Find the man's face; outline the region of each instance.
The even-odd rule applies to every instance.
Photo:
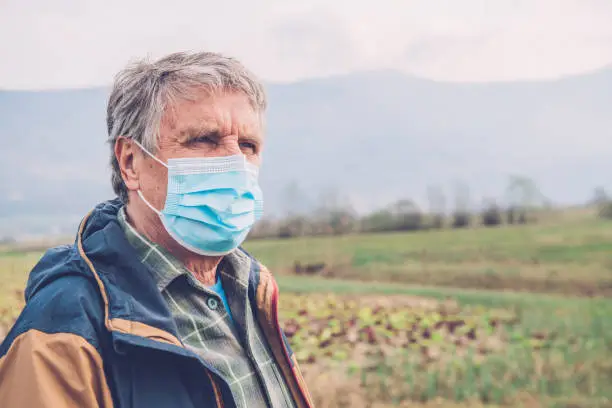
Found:
[[[263,144],[263,130],[260,116],[252,107],[244,93],[228,93],[212,96],[202,90],[193,101],[179,101],[165,113],[160,127],[160,137],[156,157],[166,163],[173,158],[215,157],[244,154],[249,162],[259,166]],[[167,169],[142,151],[135,153],[134,164],[138,174],[138,185],[145,198],[156,208],[160,210],[164,207],[167,188]]]

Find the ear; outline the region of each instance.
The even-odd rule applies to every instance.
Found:
[[[114,147],[115,158],[117,159],[123,180],[128,190],[135,191],[140,189],[138,173],[135,167],[135,158],[137,146],[129,139],[123,136],[117,138]]]

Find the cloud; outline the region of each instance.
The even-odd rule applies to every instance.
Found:
[[[9,192],[6,198],[9,201],[13,202],[17,202],[24,201],[25,197],[23,193],[19,191],[13,191]]]
[[[581,4],[569,1],[560,1],[554,6],[551,2],[548,7],[541,7],[544,1],[532,2],[540,7],[520,7],[504,16],[493,17],[488,23],[459,34],[454,29],[439,35],[426,35],[404,48],[404,60],[399,63],[404,69],[417,74],[442,79],[452,80],[457,77],[468,81],[506,80],[550,78],[588,71],[607,65],[612,61],[612,27],[605,21],[612,21],[612,3],[606,3],[606,7],[594,8],[597,2],[586,1]]]
[[[612,3],[608,0],[461,0],[377,0],[374,7],[370,0],[312,0],[308,2],[289,0],[203,2],[196,0],[175,0],[171,2],[144,0],[58,0],[51,2],[44,0],[3,0],[0,15],[0,88],[45,88],[80,87],[108,84],[116,71],[130,59],[147,55],[156,56],[177,50],[204,49],[225,52],[241,59],[267,80],[284,81],[365,69],[394,68],[429,78],[458,81],[480,81],[547,78],[590,70],[612,63]]]
[[[344,22],[332,13],[314,12],[302,14],[282,20],[272,27],[268,33],[274,59],[281,65],[277,67],[279,74],[276,79],[289,79],[293,76],[302,76],[306,77],[315,73],[319,75],[327,75],[351,69],[356,65],[359,52]],[[283,78],[281,72],[291,73],[287,78]]]

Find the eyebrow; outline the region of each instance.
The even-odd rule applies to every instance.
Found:
[[[179,142],[184,143],[199,137],[208,137],[214,140],[219,140],[222,136],[220,130],[215,126],[192,126],[184,129],[179,132],[178,138]]]
[[[201,137],[207,137],[217,141],[223,138],[224,134],[219,129],[216,125],[203,125],[199,126],[189,126],[179,131],[178,139],[180,143],[187,143],[192,140]],[[239,135],[239,140],[252,142],[258,145],[263,144],[263,138],[260,136],[251,132]]]

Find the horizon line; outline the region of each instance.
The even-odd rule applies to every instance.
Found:
[[[612,63],[608,63],[596,68],[592,69],[570,74],[560,75],[542,78],[521,78],[501,80],[463,81],[441,80],[417,75],[394,68],[366,69],[347,72],[322,75],[315,75],[294,80],[277,81],[262,79],[262,81],[266,86],[273,85],[291,85],[316,81],[336,79],[369,74],[386,73],[391,73],[405,77],[428,82],[442,84],[478,85],[479,86],[501,84],[550,83],[580,77],[594,75],[605,72],[612,69]],[[89,85],[65,87],[23,88],[0,87],[0,92],[22,92],[26,93],[49,92],[82,91],[110,88],[111,83],[103,85]]]

